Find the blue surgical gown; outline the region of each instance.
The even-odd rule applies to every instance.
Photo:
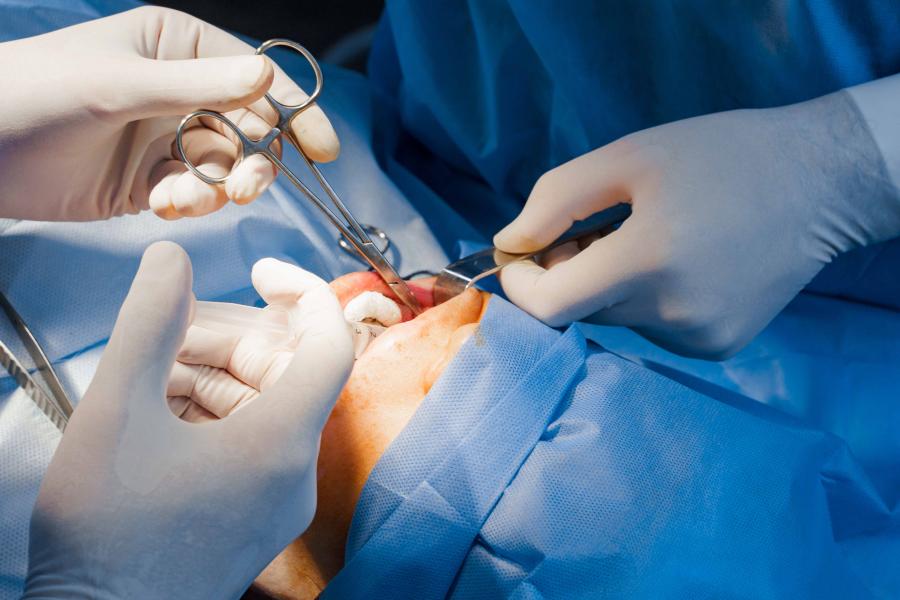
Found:
[[[534,182],[546,170],[633,131],[714,111],[785,105],[900,72],[900,11],[893,0],[765,0],[758,2],[722,2],[717,0],[533,2],[529,0],[473,0],[464,3],[399,0],[388,3],[370,59],[369,76],[382,117],[375,121],[381,163],[410,197],[437,198],[483,240],[516,215]],[[672,377],[704,380],[776,407],[844,437],[894,498],[900,495],[900,411],[900,339],[877,329],[900,311],[900,239],[845,254],[823,270],[781,317],[738,356],[719,364],[683,359],[657,349],[625,329],[584,327],[585,333],[616,351]],[[437,223],[439,201],[419,207],[428,221]],[[448,252],[456,238],[435,231]]]
[[[711,385],[682,383],[585,341],[577,326],[563,332],[551,329],[495,296],[472,339],[463,347],[371,473],[358,502],[348,541],[345,566],[325,591],[323,598],[780,598],[896,598],[900,592],[900,514],[894,497],[883,496],[841,439],[773,409]],[[884,322],[900,337],[900,318]]]
[[[466,346],[372,473],[360,500],[348,541],[347,566],[325,594],[334,597],[496,597],[777,596],[898,597],[900,466],[900,287],[897,245],[887,244],[842,258],[745,350],[724,364],[680,359],[621,329],[576,327],[564,333],[551,330],[497,299],[486,316],[481,335]],[[604,2],[390,2],[373,49],[369,81],[330,69],[323,104],[341,135],[344,154],[327,172],[362,218],[392,231],[403,269],[436,268],[461,239],[483,241],[515,215],[536,178],[548,168],[636,129],[711,111],[798,101],[900,70],[900,12],[889,2]],[[258,302],[248,284],[249,265],[264,255],[292,260],[327,277],[355,267],[333,251],[333,231],[283,182],[250,207],[231,207],[202,220],[164,223],[147,214],[96,224],[0,223],[0,283],[42,338],[53,360],[77,393],[88,383],[139,257],[148,242],[166,237],[183,243],[194,260],[198,298]],[[42,414],[0,377],[0,597],[17,597],[23,577],[28,512],[57,436]],[[126,0],[0,2],[0,40],[30,35],[130,7]]]
[[[626,330],[580,326],[556,338],[500,303],[487,314],[478,343],[469,344],[374,470],[359,502],[347,550],[347,565],[326,593],[332,597],[770,597],[899,597],[900,550],[900,244],[896,240],[845,255],[833,263],[745,350],[724,364],[682,359],[655,348]],[[723,110],[788,105],[900,71],[900,12],[892,1],[832,1],[538,2],[511,0],[457,2],[389,2],[370,60],[370,80],[384,118],[375,121],[382,163],[409,195],[438,198],[484,240],[515,215],[536,179],[550,168],[628,133],[670,121]],[[576,359],[577,332],[603,344]],[[455,238],[436,233],[448,251]]]

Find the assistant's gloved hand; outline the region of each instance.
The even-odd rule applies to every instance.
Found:
[[[525,262],[507,266],[501,274],[503,288],[514,303],[553,326],[585,318],[598,323],[630,326],[659,345],[682,354],[711,358],[728,357],[747,343],[835,256],[856,247],[882,241],[900,234],[900,198],[866,125],[848,94],[841,92],[800,104],[774,109],[733,111],[684,120],[642,131],[570,161],[540,177],[519,217],[494,237],[495,246],[507,252],[526,252],[544,247],[577,220],[622,201],[631,201],[634,214],[616,231],[581,251],[574,244],[547,253],[548,268]]]
[[[238,203],[249,203],[275,179],[274,168],[262,155],[243,162],[224,186],[212,186],[197,179],[183,166],[173,145],[176,127],[183,116],[199,108],[223,111],[252,138],[261,137],[276,121],[276,114],[262,96],[270,89],[275,99],[297,104],[307,95],[266,57],[254,56],[254,49],[227,33],[186,14],[156,7],[144,7],[34,37],[0,44],[4,88],[0,108],[0,217],[39,220],[95,220],[151,208],[163,218],[204,215],[220,208],[230,199]],[[214,122],[188,131],[186,150],[193,162],[212,175],[223,176],[234,162],[236,146]],[[315,161],[333,160],[339,152],[339,140],[321,109],[312,106],[293,121],[294,131],[308,155]]]
[[[31,520],[27,598],[236,598],[279,551],[307,527],[315,511],[318,440],[326,418],[352,367],[352,342],[338,301],[327,286],[312,282],[299,299],[293,317],[303,331],[291,361],[280,378],[241,411],[217,422],[194,424],[179,420],[167,407],[165,393],[169,374],[189,322],[192,302],[190,262],[182,250],[172,243],[157,243],[147,250],[90,388],[77,407],[44,478]]]
[[[227,315],[230,310],[242,309],[230,318],[192,324],[188,330],[172,371],[166,392],[173,412],[187,421],[199,422],[223,418],[255,401],[259,395],[277,382],[292,360],[298,343],[303,339],[305,314],[300,303],[311,288],[323,286],[328,290],[328,284],[313,274],[294,265],[272,258],[263,258],[253,266],[251,277],[254,288],[268,305],[265,309],[261,309],[224,303],[216,306]],[[282,336],[271,336],[246,317],[246,311],[262,316],[266,312],[276,311],[286,318]]]

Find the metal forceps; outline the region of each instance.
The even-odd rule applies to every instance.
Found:
[[[40,385],[37,380],[19,360],[8,346],[0,340],[0,363],[15,381],[59,430],[64,431],[73,411],[73,406],[64,389],[50,361],[25,322],[2,292],[0,295],[0,308],[11,323],[25,348],[36,366],[35,372],[46,382],[46,388]]]
[[[265,98],[278,115],[278,123],[259,140],[251,140],[229,119],[220,113],[208,110],[198,110],[186,116],[181,122],[177,130],[176,139],[177,148],[182,160],[194,175],[208,184],[220,184],[226,181],[230,173],[222,177],[213,177],[200,171],[188,158],[184,148],[183,136],[190,123],[203,117],[215,119],[231,130],[240,144],[241,150],[235,166],[242,160],[252,155],[262,154],[282,173],[318,208],[339,231],[361,258],[377,272],[401,301],[416,315],[422,313],[422,308],[406,283],[369,236],[367,228],[356,220],[338,196],[315,163],[307,157],[289,125],[295,117],[315,102],[323,89],[323,75],[320,67],[310,52],[298,43],[284,39],[272,39],[260,44],[255,53],[259,55],[276,46],[287,47],[301,54],[313,69],[316,81],[315,88],[306,100],[297,105],[284,105],[267,93]],[[343,220],[287,167],[270,148],[277,138],[287,138],[297,151],[341,216]]]

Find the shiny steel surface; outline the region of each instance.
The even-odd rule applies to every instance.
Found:
[[[56,427],[63,431],[73,411],[73,406],[48,358],[25,322],[4,294],[0,293],[0,308],[10,321],[36,366],[35,372],[44,380],[48,389],[44,389],[23,365],[8,346],[0,340],[0,363],[17,383]]]
[[[417,315],[421,313],[421,307],[405,282],[367,233],[367,227],[358,222],[323,175],[317,165],[305,154],[290,128],[291,121],[317,99],[323,89],[323,75],[320,67],[310,52],[295,42],[283,39],[274,39],[265,42],[258,47],[255,53],[262,54],[269,49],[278,46],[285,46],[301,54],[313,69],[316,81],[315,88],[310,96],[298,105],[284,105],[267,93],[265,97],[278,115],[278,123],[259,140],[251,140],[229,119],[220,113],[208,110],[199,110],[188,115],[180,122],[176,135],[176,145],[181,158],[194,175],[209,184],[223,184],[232,172],[220,177],[213,177],[204,173],[189,160],[185,151],[183,139],[184,133],[195,120],[202,118],[216,119],[232,132],[241,146],[241,151],[235,165],[253,154],[262,154],[299,189],[325,216],[339,231],[342,239],[374,270],[379,274],[401,300]],[[287,138],[297,151],[339,214],[326,204],[283,163],[272,148],[272,144],[281,137]],[[382,239],[387,239],[387,235],[381,232]]]
[[[493,247],[474,253],[448,265],[438,274],[434,289],[434,304],[440,304],[454,297],[483,279],[499,272],[505,266],[513,262],[530,259],[552,248],[594,233],[605,233],[623,222],[631,213],[631,205],[622,203],[614,206],[576,223],[552,243],[546,247],[536,251],[522,254],[512,254],[501,251]]]

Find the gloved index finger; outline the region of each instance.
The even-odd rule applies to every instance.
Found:
[[[295,266],[272,259],[264,259],[254,266],[252,276],[254,286],[265,300],[288,311],[291,329],[298,341],[292,358],[279,379],[263,392],[258,400],[241,412],[241,419],[259,418],[282,423],[291,435],[299,435],[305,440],[311,435],[317,436],[348,376],[353,363],[353,346],[349,327],[344,318],[338,299],[323,280]]]
[[[494,236],[494,244],[500,250],[513,253],[537,251],[552,243],[576,221],[584,219],[598,212],[630,199],[635,184],[641,175],[640,162],[633,159],[624,142],[619,141],[578,157],[545,173],[535,184],[522,211],[513,221]]]
[[[315,162],[328,162],[337,158],[340,148],[338,137],[325,113],[317,104],[313,103],[297,114],[291,121],[291,130],[306,155]],[[268,94],[281,104],[288,106],[297,106],[306,101],[309,95],[294,82],[276,62],[274,79]],[[273,125],[277,120],[277,113],[264,97],[249,106]]]
[[[156,18],[150,20],[158,25],[155,48],[151,43],[146,51],[149,57],[165,60],[252,55],[255,49],[236,37],[210,24],[181,12],[153,7],[143,11],[155,13]],[[305,153],[314,161],[327,162],[337,157],[340,147],[337,136],[329,120],[318,106],[314,104],[296,116],[292,123],[292,129]],[[285,104],[298,104],[309,96],[272,60],[274,67],[274,78],[269,90],[272,97]],[[277,114],[266,99],[261,98],[247,106],[273,126],[277,121]]]
[[[250,324],[245,332],[237,333],[227,326],[217,330],[214,324],[204,323],[204,326],[192,325],[188,330],[184,343],[179,351],[178,360],[185,364],[212,367],[224,370],[235,378],[259,391],[267,389],[283,372],[293,353],[289,346],[276,343],[262,332],[253,330]],[[180,394],[190,395],[189,391]]]
[[[529,261],[521,261],[507,265],[499,274],[501,285],[511,301],[537,318],[552,326],[562,326],[591,315],[595,317],[594,322],[619,325],[624,324],[617,318],[621,313],[621,305],[631,300],[635,283],[651,273],[657,260],[652,244],[647,244],[636,221],[629,219],[616,231],[594,242],[583,250],[546,268]]]

